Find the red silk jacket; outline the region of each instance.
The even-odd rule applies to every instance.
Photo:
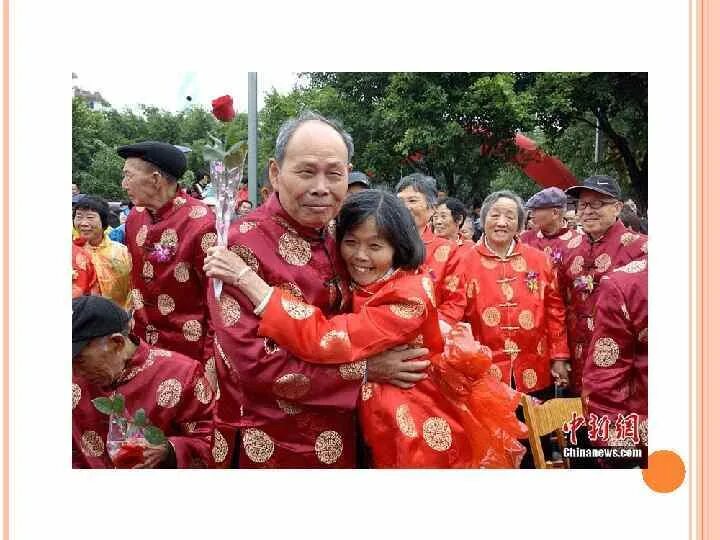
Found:
[[[513,252],[505,258],[501,258],[489,250],[482,239],[475,245],[475,250],[464,259],[467,284],[468,309],[465,316],[471,324],[475,338],[493,351],[494,374],[504,382],[524,392],[536,392],[549,386],[552,381],[550,371],[552,359],[568,359],[569,354],[565,324],[565,308],[558,289],[557,279],[547,256],[535,248],[516,242]]]
[[[123,394],[127,411],[132,415],[138,408],[143,408],[150,422],[163,430],[174,450],[178,468],[201,468],[212,467],[215,460],[220,461],[228,449],[214,434],[213,423],[214,393],[198,362],[175,352],[151,347],[141,340],[118,384],[111,389],[101,389],[90,385],[82,378],[73,377],[72,390],[72,460],[74,468],[114,468],[105,447],[110,417],[96,410],[90,400],[102,396],[108,397],[115,392]]]
[[[426,227],[420,234],[426,249],[424,267],[434,282],[437,299],[438,314],[440,318],[452,325],[462,319],[467,302],[464,293],[464,281],[460,259],[456,243],[436,236],[431,232],[430,227]]]
[[[205,204],[179,191],[177,196],[157,211],[154,216],[144,208],[136,207],[130,212],[126,224],[126,242],[132,258],[131,276],[132,284],[131,298],[134,309],[134,333],[150,344],[179,352],[204,363],[212,354],[212,328],[205,301],[207,280],[202,269],[206,250],[216,244],[215,217]]]

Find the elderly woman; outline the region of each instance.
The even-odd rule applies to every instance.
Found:
[[[565,310],[551,262],[543,252],[519,242],[517,234],[525,218],[522,199],[510,190],[491,193],[484,201],[480,215],[484,228],[484,234],[464,261],[467,282],[466,289],[468,300],[466,318],[470,321],[475,339],[491,348],[493,355],[492,370],[497,378],[519,390],[542,398],[551,397],[553,377],[563,386],[567,384],[567,370],[566,361],[569,357],[565,324]]]
[[[73,209],[73,218],[74,226],[80,235],[74,242],[82,246],[90,256],[96,272],[101,295],[112,300],[122,307],[126,307],[129,299],[131,262],[127,247],[121,243],[113,241],[105,234],[108,224],[110,211],[108,203],[99,197],[91,196],[83,196],[76,204]]]
[[[466,208],[460,200],[452,197],[446,197],[438,201],[436,211],[432,218],[433,230],[435,235],[453,242],[457,245],[458,255],[461,258],[472,249],[473,243],[471,239],[472,233],[470,233],[470,240],[462,233],[462,229],[466,221],[468,221]]]

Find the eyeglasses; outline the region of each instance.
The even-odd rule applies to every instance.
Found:
[[[577,210],[582,211],[588,208],[588,207],[594,210],[598,210],[605,206],[614,204],[618,201],[612,200],[609,201],[605,200],[595,200],[591,202],[577,202]]]

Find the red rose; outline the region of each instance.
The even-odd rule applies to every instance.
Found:
[[[232,121],[235,116],[235,112],[233,106],[233,101],[232,97],[228,95],[225,95],[212,100],[212,114],[219,120],[225,122]]]

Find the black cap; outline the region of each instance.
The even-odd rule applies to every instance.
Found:
[[[185,173],[187,166],[187,160],[185,154],[174,145],[166,143],[154,141],[145,141],[139,143],[118,147],[117,152],[122,158],[139,158],[156,166],[164,172],[178,180]]]
[[[361,184],[369,188],[370,186],[370,181],[366,174],[359,171],[351,172],[348,178],[348,187],[357,184]]]
[[[73,360],[90,340],[124,331],[128,328],[129,316],[126,311],[110,300],[100,296],[82,296],[74,299],[72,305],[73,310],[72,319],[72,334]]]
[[[610,176],[600,175],[592,176],[585,179],[580,186],[574,186],[565,190],[565,193],[569,196],[579,198],[581,190],[587,190],[594,191],[611,197],[617,199],[622,199],[620,188],[616,180]]]

